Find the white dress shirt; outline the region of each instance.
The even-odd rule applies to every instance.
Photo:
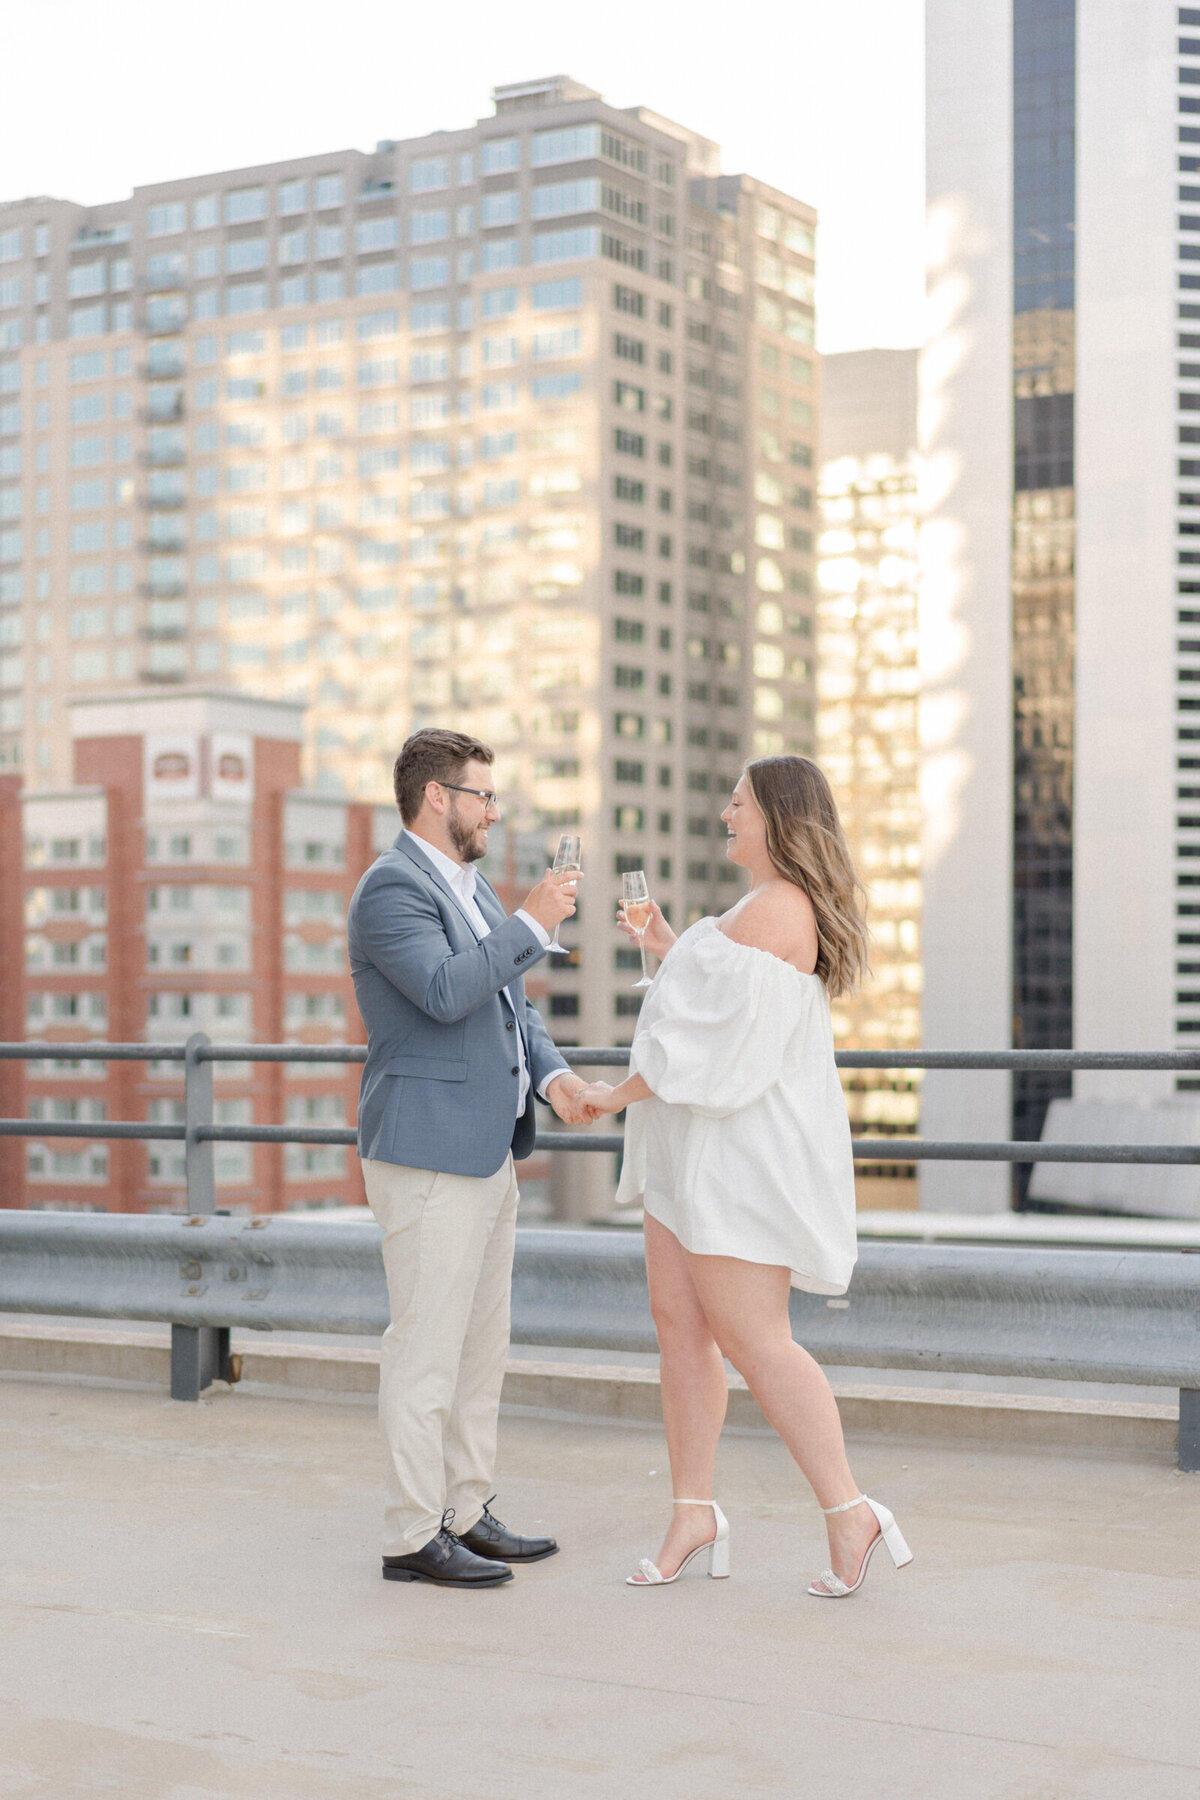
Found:
[[[470,925],[480,940],[491,934],[491,928],[475,900],[476,872],[474,866],[457,862],[424,838],[404,827],[404,833],[433,864],[436,870],[449,885]],[[523,1113],[531,1085],[531,1079],[523,1030],[518,1020],[518,1036],[521,1047],[517,1118]],[[522,908],[515,913],[532,931],[544,950],[550,944],[550,937],[538,921]],[[551,1083],[566,1071],[556,1070],[540,1084],[538,1091],[543,1101]],[[513,1009],[506,987],[500,991],[504,1003]]]

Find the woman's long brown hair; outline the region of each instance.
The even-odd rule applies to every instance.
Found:
[[[818,934],[817,972],[832,998],[853,992],[868,973],[868,936],[865,918],[865,892],[855,872],[829,783],[816,763],[802,756],[780,755],[755,760],[745,767],[745,777],[765,821],[768,853],[779,874],[802,889],[813,905]]]

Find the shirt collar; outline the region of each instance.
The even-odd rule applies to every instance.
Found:
[[[427,840],[404,827],[405,834],[433,864],[437,871],[464,900],[473,900],[476,886],[476,872],[473,866],[457,862]]]

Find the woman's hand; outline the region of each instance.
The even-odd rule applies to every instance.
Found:
[[[628,1077],[616,1088],[603,1081],[597,1081],[578,1091],[574,1098],[584,1110],[590,1123],[600,1116],[618,1113],[630,1105],[652,1097],[652,1092],[642,1077],[636,1073]]]
[[[676,935],[666,920],[657,902],[650,899],[650,918],[644,933],[644,942],[647,950],[661,961],[676,941]],[[639,935],[628,922],[622,906],[618,911],[617,925],[631,941],[636,943]]]
[[[589,1084],[577,1092],[573,1097],[578,1105],[582,1108],[589,1124],[602,1116],[620,1111],[622,1103],[614,1103],[613,1098],[616,1091],[610,1084],[601,1080]]]

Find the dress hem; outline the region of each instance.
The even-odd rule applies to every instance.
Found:
[[[693,1255],[720,1256],[762,1267],[783,1267],[788,1269],[791,1287],[821,1296],[840,1297],[848,1291],[853,1269],[844,1282],[839,1283],[797,1270],[785,1260],[767,1260],[747,1256],[731,1250],[699,1250],[685,1240],[675,1227],[659,1216],[647,1202],[647,1196],[642,1196],[642,1211],[647,1213],[674,1236],[683,1248]]]

